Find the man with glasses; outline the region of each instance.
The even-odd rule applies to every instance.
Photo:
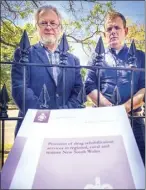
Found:
[[[105,51],[105,60],[98,66],[109,67],[116,67],[131,68],[129,67],[144,68],[145,66],[145,53],[137,49],[135,54],[136,58],[136,62],[131,65],[128,61],[128,54],[129,48],[126,46],[125,41],[126,36],[128,33],[128,29],[126,26],[126,19],[121,13],[112,11],[108,13],[105,21],[105,39],[109,47]],[[129,115],[131,112],[131,71],[117,70],[110,70],[100,69],[100,84],[99,91],[100,101],[99,106],[124,105],[127,112]],[[133,116],[140,116],[141,108],[143,101],[145,89],[145,79],[144,72],[134,72],[133,91]],[[133,130],[141,155],[144,163],[145,157],[145,145],[144,138],[145,140],[144,134],[145,126],[143,118],[137,118],[133,120]],[[95,104],[97,104],[98,94],[98,76],[95,74],[97,73],[95,69],[91,69],[88,73],[86,78],[85,85],[86,92],[87,94]],[[93,58],[90,63],[91,65],[95,62]]]
[[[63,72],[62,68],[56,67],[47,67],[27,66],[26,71],[27,71],[26,76],[26,112],[28,108],[41,109],[45,108],[50,109],[58,109],[79,108],[81,103],[78,99],[79,93],[81,92],[83,84],[79,68],[65,68],[65,84],[63,84]],[[59,47],[59,41],[61,36],[62,30],[62,19],[60,14],[56,8],[52,6],[43,6],[38,9],[35,15],[35,22],[38,33],[40,39],[37,44],[33,45],[29,48],[29,56],[28,54],[29,63],[36,63],[46,66],[46,65],[61,64],[61,51]],[[21,67],[17,65],[12,65],[12,95],[16,103],[20,110],[19,116],[22,116],[26,113],[23,113],[23,67]],[[66,55],[66,60],[64,64],[68,66],[80,66],[79,59],[72,54],[67,52]],[[14,61],[19,62],[21,58],[21,53],[20,49],[16,49],[14,56]],[[20,120],[16,125],[15,136],[16,136],[21,124]]]

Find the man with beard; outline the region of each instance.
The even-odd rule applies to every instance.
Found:
[[[145,68],[145,53],[137,49],[135,54],[136,58],[136,63],[128,63],[129,49],[124,42],[127,34],[128,34],[128,29],[126,26],[126,19],[121,13],[112,11],[108,14],[105,20],[105,37],[108,47],[105,51],[105,60],[98,66],[109,67],[119,67],[128,68],[132,67],[141,68]],[[112,70],[100,69],[100,94],[99,92],[100,99],[99,106],[107,106],[120,105],[124,105],[126,111],[130,116],[131,110],[131,71],[123,70]],[[133,91],[134,94],[133,99],[133,116],[141,116],[141,107],[143,103],[145,88],[145,79],[144,72],[134,72]],[[143,118],[133,118],[133,131],[144,163],[145,160],[145,139],[144,134],[145,126]],[[88,72],[85,84],[86,93],[96,105],[97,104],[98,94],[98,77],[96,74],[96,69],[92,69]],[[94,60],[95,54],[90,63],[91,65],[95,65],[96,61]]]
[[[50,109],[58,109],[79,108],[81,103],[78,99],[79,93],[81,92],[83,84],[79,68],[65,68],[65,87],[63,90],[63,72],[62,68],[56,67],[48,67],[26,66],[26,82],[25,103],[26,112],[29,108],[34,109],[41,109],[45,108]],[[50,5],[41,7],[36,11],[35,17],[35,21],[36,27],[39,35],[40,41],[36,44],[31,46],[28,51],[29,51],[28,57],[29,63],[41,64],[45,66],[48,65],[61,64],[61,51],[59,47],[59,40],[61,36],[62,30],[62,19],[60,14],[56,8]],[[20,111],[18,116],[24,116],[23,109],[23,67],[16,65],[12,65],[12,74],[11,72],[12,80],[12,95]],[[72,54],[67,52],[66,55],[67,60],[66,60],[65,64],[69,66],[80,66],[79,59]],[[21,51],[19,47],[14,54],[14,60],[18,63],[21,59]],[[16,136],[21,124],[21,121],[18,121],[15,132],[15,136]],[[62,97],[65,95],[65,98]]]

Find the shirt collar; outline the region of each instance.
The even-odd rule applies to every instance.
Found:
[[[119,50],[115,50],[117,49],[111,48],[109,46],[109,51],[116,55],[118,54],[126,48],[127,48],[127,45],[125,43],[122,48]]]
[[[40,44],[47,52],[52,53],[52,52],[46,48],[42,42],[41,41],[39,42]],[[57,48],[53,53],[60,53],[59,47],[57,47]]]

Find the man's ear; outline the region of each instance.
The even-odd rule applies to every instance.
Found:
[[[125,30],[125,37],[128,33],[128,27],[126,27]]]
[[[106,33],[104,32],[102,32],[102,35],[101,35],[104,41],[105,40],[106,42]]]
[[[101,31],[99,34],[102,38],[106,38],[106,36],[105,32]]]
[[[35,24],[35,30],[39,29],[38,28],[37,24]]]
[[[106,38],[106,34],[107,33],[103,32],[103,37]]]

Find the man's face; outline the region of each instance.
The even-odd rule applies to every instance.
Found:
[[[114,49],[118,50],[123,46],[125,38],[128,32],[128,28],[124,28],[123,20],[119,17],[117,17],[113,19],[108,19],[105,24],[105,34],[106,40],[108,44],[111,48],[116,48]]]
[[[57,15],[54,11],[50,10],[41,11],[39,15],[37,24],[37,28],[41,41],[46,45],[53,44],[57,44],[59,38],[61,33],[61,28],[60,21]]]

